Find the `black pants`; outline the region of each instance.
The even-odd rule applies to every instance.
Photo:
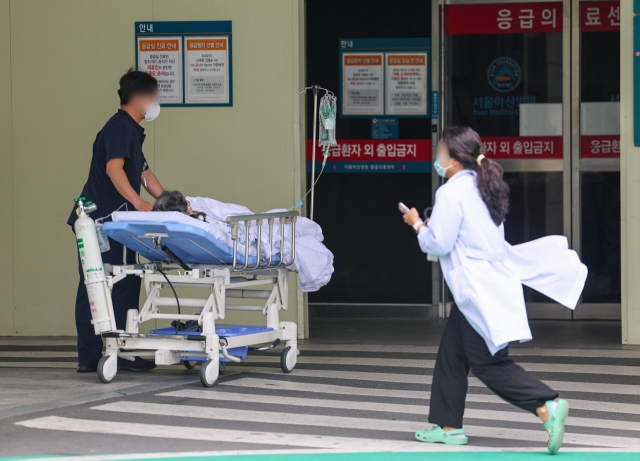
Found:
[[[508,347],[499,351],[492,357],[484,340],[472,327],[455,304],[451,311],[440,345],[433,375],[430,404],[429,423],[462,429],[469,370],[497,395],[506,401],[535,414],[537,408],[543,405],[546,401],[555,399],[558,395],[555,391],[516,364],[508,355]]]
[[[89,364],[98,362],[102,356],[103,345],[101,336],[95,334],[94,327],[91,323],[91,315],[87,291],[84,282],[84,277],[80,261],[78,258],[79,282],[76,298],[75,313],[78,342],[78,359],[80,363]],[[141,284],[140,278],[135,276],[128,276],[113,285],[112,299],[116,324],[117,328],[124,330],[126,325],[127,310],[138,309]],[[111,250],[102,254],[103,263],[123,265],[123,246],[110,239]],[[134,263],[135,255],[132,251],[128,251],[127,259],[129,264]]]

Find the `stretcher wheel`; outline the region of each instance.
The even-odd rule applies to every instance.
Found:
[[[98,363],[97,370],[98,376],[101,382],[105,383],[110,383],[114,378],[117,372],[117,355],[109,355],[107,356],[103,356]]]
[[[196,361],[190,361],[184,360],[186,361],[182,361],[182,362],[186,368],[190,370],[193,369],[194,369],[198,362]]]
[[[226,363],[224,362],[220,362],[219,365],[219,373],[221,374],[225,371],[226,367]]]
[[[290,373],[294,368],[296,364],[297,360],[297,355],[296,350],[292,350],[290,346],[286,346],[283,350],[281,354],[280,363],[281,368],[284,373]]]
[[[219,375],[219,361],[215,361],[218,363],[215,363],[211,360],[206,360],[202,365],[200,371],[200,381],[203,386],[208,388],[213,386],[217,380]]]

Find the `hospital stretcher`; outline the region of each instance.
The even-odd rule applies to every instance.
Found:
[[[230,216],[226,219],[231,229],[232,248],[199,227],[182,224],[143,222],[111,222],[103,224],[106,234],[137,254],[136,264],[104,265],[105,281],[109,289],[126,276],[141,276],[147,297],[142,309],[128,311],[125,331],[115,331],[102,332],[106,345],[105,354],[98,364],[99,379],[107,384],[116,376],[118,357],[130,360],[137,356],[154,359],[159,365],[182,364],[191,370],[200,361],[200,381],[204,387],[212,387],[228,362],[241,362],[250,350],[268,350],[285,341],[280,358],[280,366],[285,373],[292,372],[297,360],[297,327],[295,323],[279,321],[279,310],[287,308],[288,293],[287,268],[295,260],[295,231],[297,212],[280,212],[255,215]],[[226,310],[259,311],[266,317],[266,326],[251,326],[217,324],[226,317]],[[138,332],[141,324],[156,320],[197,321],[202,331],[176,331],[175,327],[155,329],[146,334]],[[274,254],[274,233],[280,228],[280,248],[292,248],[287,258],[281,253]],[[262,305],[227,304],[228,299],[243,299],[262,300]],[[244,251],[239,249],[240,225],[245,225]],[[252,226],[257,227],[257,241],[252,245],[250,238]],[[179,307],[179,313],[161,312],[164,307]],[[269,258],[259,257],[265,245],[269,245]],[[204,288],[206,295],[199,297],[192,294]],[[161,295],[163,289],[170,289],[173,296]],[[268,238],[262,239],[263,229],[268,229]],[[193,297],[184,297],[188,291]],[[249,251],[254,247],[256,255]]]

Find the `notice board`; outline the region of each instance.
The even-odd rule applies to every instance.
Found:
[[[430,69],[431,51],[429,38],[393,38],[389,39],[339,39],[340,79],[340,96],[339,101],[340,117],[373,117],[382,116],[430,118],[430,102],[431,74]]]
[[[233,106],[232,55],[232,21],[198,21],[162,22],[135,22],[136,68],[153,76],[158,80],[160,102],[162,106]]]

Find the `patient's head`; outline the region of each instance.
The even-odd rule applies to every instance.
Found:
[[[179,191],[171,191],[165,190],[158,198],[154,204],[152,210],[155,211],[175,211],[187,214],[191,212],[189,204],[183,194]]]

